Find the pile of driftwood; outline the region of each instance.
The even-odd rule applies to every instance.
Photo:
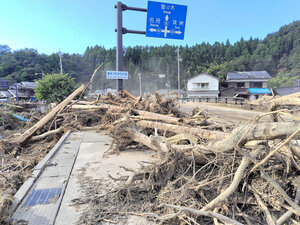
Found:
[[[84,91],[85,87],[81,86],[60,104],[55,107],[43,118],[21,135],[14,140],[1,140],[0,145],[6,151],[18,155],[27,145],[41,141],[48,137],[59,135],[68,129],[79,130],[108,130],[114,140],[112,148],[118,151],[123,151],[133,146],[138,148],[145,146],[157,153],[157,161],[149,166],[145,166],[128,177],[114,178],[120,184],[118,188],[103,195],[92,195],[91,188],[87,201],[97,205],[94,209],[87,211],[81,221],[83,223],[97,223],[103,221],[109,221],[127,213],[135,213],[166,224],[267,224],[288,224],[294,221],[300,221],[300,207],[298,203],[300,199],[300,152],[297,141],[300,130],[300,123],[295,116],[290,114],[289,110],[275,110],[252,119],[243,124],[235,125],[229,121],[220,121],[207,115],[203,110],[197,108],[189,115],[181,113],[176,99],[170,99],[156,94],[136,98],[126,91],[117,96],[105,95],[91,101],[74,100],[74,98]],[[274,115],[274,122],[260,122],[261,117]],[[278,122],[278,117],[283,113],[290,120]]]
[[[158,159],[153,165],[145,167],[127,177],[113,178],[116,182],[121,180],[121,185],[116,189],[104,194],[91,194],[90,188],[88,198],[83,202],[92,202],[94,210],[89,209],[81,219],[81,223],[107,221],[116,221],[117,215],[133,213],[151,218],[166,224],[209,224],[213,223],[240,224],[289,224],[300,220],[300,207],[298,203],[300,199],[300,151],[297,140],[300,132],[300,123],[295,116],[291,114],[289,110],[276,110],[251,119],[247,122],[234,126],[227,122],[218,123],[215,119],[211,120],[201,109],[195,109],[192,115],[181,115],[173,98],[172,108],[158,104],[168,100],[163,97],[157,95],[150,98],[153,106],[157,106],[161,111],[157,112],[141,110],[145,108],[142,98],[137,99],[126,93],[126,98],[117,97],[107,105],[107,99],[99,99],[94,103],[81,102],[71,106],[71,110],[81,111],[92,110],[106,110],[104,117],[106,122],[92,128],[97,130],[104,129],[109,129],[111,135],[114,139],[114,148],[123,151],[133,146],[143,145],[157,152]],[[271,116],[275,122],[261,122],[261,117]],[[288,121],[277,121],[281,114],[288,117]]]
[[[292,113],[294,111],[299,111],[300,101],[300,93],[295,93],[290,95],[282,96],[263,96],[262,98],[255,100],[245,102],[247,103],[244,105],[250,109],[253,109],[261,111],[273,111],[281,109],[290,109]],[[299,106],[297,107],[294,106]]]

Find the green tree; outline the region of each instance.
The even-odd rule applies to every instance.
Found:
[[[278,73],[276,77],[273,77],[273,78],[269,80],[268,85],[271,88],[284,87],[291,86],[293,85],[295,81],[298,77],[294,76],[294,74],[292,73]]]
[[[36,88],[35,89],[36,98],[40,100],[46,100],[48,103],[53,102],[59,103],[63,100],[75,90],[77,85],[76,84],[74,80],[75,79],[68,76],[70,75],[66,74],[48,74],[44,76],[44,79],[41,79],[37,80],[38,83]]]

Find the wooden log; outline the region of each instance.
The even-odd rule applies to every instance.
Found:
[[[157,120],[161,120],[169,123],[173,123],[178,124],[183,119],[170,116],[146,111],[134,109],[132,109],[132,112],[136,115],[144,116],[146,117],[150,117]],[[71,109],[81,110],[96,109],[110,109],[118,111],[125,109],[125,107],[118,106],[102,103],[104,104],[96,105],[73,105],[72,104]]]
[[[123,94],[136,102],[137,102],[137,98],[136,98],[130,93],[126,90],[123,90],[122,94],[123,92]]]
[[[74,103],[86,105],[93,105],[97,103],[99,101],[80,101],[72,100],[71,103]]]
[[[224,152],[230,152],[237,144],[242,145],[249,141],[254,140],[262,140],[283,139],[288,137],[300,128],[300,122],[282,122],[270,123],[266,122],[257,124],[255,123],[248,125],[241,125],[234,130],[226,139],[219,140],[211,145],[210,147],[217,151]]]
[[[99,105],[73,105],[69,108],[78,110],[82,109],[83,110],[96,109],[103,109],[101,108],[106,109],[107,109],[109,108],[107,107],[103,104]],[[116,107],[114,106],[110,106],[112,107],[108,107],[110,108]]]
[[[130,137],[133,141],[140,143],[156,151],[161,152],[169,152],[169,148],[167,144],[163,142],[163,138],[158,136],[156,136],[148,137],[147,135],[143,134],[137,130],[133,127],[128,127],[128,128],[124,130],[125,135]],[[193,149],[186,148],[190,146],[186,146],[174,145],[174,149],[177,151],[183,152],[188,158],[194,158],[196,162],[200,164],[204,164],[208,162],[206,157],[205,156],[202,152],[196,150],[199,150],[205,148],[204,146],[195,149],[195,145],[192,147]],[[204,151],[208,152],[207,148]],[[196,151],[192,151],[194,148],[195,150]]]
[[[17,140],[17,144],[21,144],[23,143],[29,138],[39,129],[49,122],[56,114],[58,112],[63,108],[70,103],[71,99],[72,100],[79,94],[84,90],[85,85],[82,85],[77,89],[63,101],[53,109],[44,117],[42,119],[29,129],[23,133],[21,137]]]
[[[31,138],[31,141],[35,141],[43,139],[51,135],[56,134],[62,132],[64,128],[62,127],[58,128],[59,129],[49,131],[40,135],[34,136]]]
[[[170,131],[177,134],[191,134],[196,135],[204,139],[211,140],[221,140],[230,136],[226,133],[225,133],[218,131],[212,131],[204,129],[191,127],[176,125],[163,123],[159,122],[147,121],[142,120],[137,122],[137,126],[151,128],[155,129],[156,128],[160,130],[166,131]]]
[[[177,124],[178,124],[184,120],[182,118],[178,118],[167,115],[160,114],[146,111],[140,110],[132,109],[132,112],[136,114],[137,115],[141,116],[150,117],[154,119],[164,121],[168,123]]]

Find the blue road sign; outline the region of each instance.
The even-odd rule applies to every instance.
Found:
[[[148,1],[147,15],[146,36],[149,37],[165,38],[174,39],[184,39],[185,24],[186,22],[187,6],[183,5],[179,5],[170,3],[166,3],[158,2]]]
[[[109,79],[128,79],[128,71],[107,71],[106,74],[106,78]]]

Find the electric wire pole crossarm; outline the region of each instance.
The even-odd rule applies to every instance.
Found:
[[[117,11],[117,26],[115,30],[117,34],[116,56],[116,70],[118,71],[122,71],[123,69],[123,44],[122,35],[127,33],[142,34],[146,34],[146,31],[129,30],[125,28],[123,28],[122,19],[122,12],[128,10],[136,11],[147,12],[147,9],[143,8],[131,7],[126,5],[121,2],[117,2],[115,6],[115,7]],[[117,88],[118,92],[123,90],[123,80],[118,78],[117,83]]]

